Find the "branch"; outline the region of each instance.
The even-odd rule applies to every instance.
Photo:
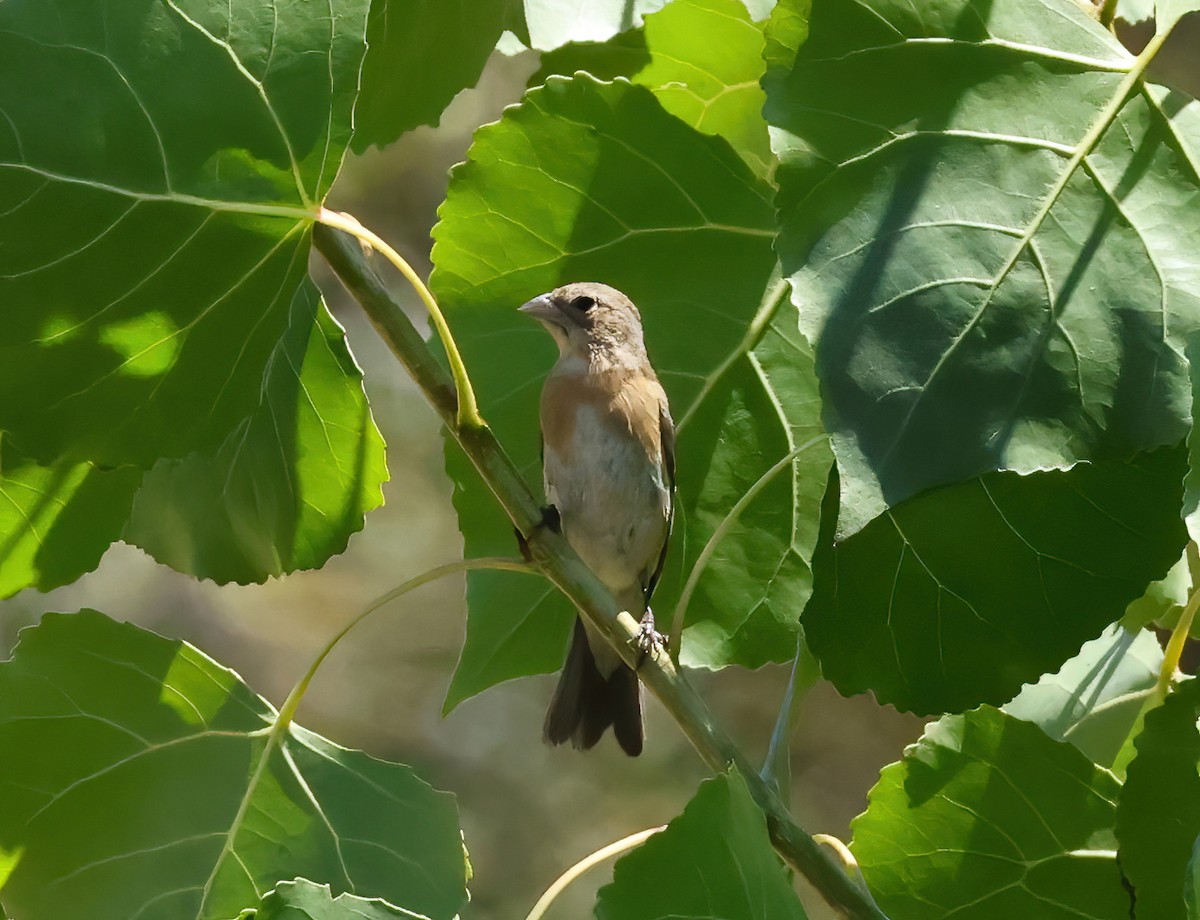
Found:
[[[755,800],[765,815],[771,840],[782,857],[809,880],[834,907],[853,920],[886,920],[886,916],[813,838],[795,824],[787,809],[731,740],[716,725],[705,704],[664,653],[639,663],[636,645],[638,622],[627,612],[619,610],[613,597],[561,536],[541,526],[541,507],[518,470],[488,428],[458,426],[454,384],[401,308],[365,262],[357,241],[326,226],[315,226],[313,242],[366,312],[382,337],[424,393],[520,532],[526,536],[535,564],[607,639],[672,715],[705,762],[717,773],[734,766],[742,773]]]

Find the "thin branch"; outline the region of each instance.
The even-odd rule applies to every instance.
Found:
[[[488,428],[463,427],[457,424],[453,383],[400,307],[365,262],[358,242],[327,227],[314,227],[314,244],[322,253],[431,403],[512,521],[527,540],[536,567],[555,584],[632,667],[639,667],[636,642],[640,626],[628,611],[620,611],[613,597],[561,536],[541,526],[541,507],[516,467]],[[765,814],[771,839],[778,852],[816,887],[831,905],[853,920],[886,920],[886,916],[813,838],[795,824],[787,809],[731,740],[716,725],[705,704],[664,653],[641,662],[638,676],[671,714],[709,767],[719,773],[733,766],[742,773],[755,800]]]

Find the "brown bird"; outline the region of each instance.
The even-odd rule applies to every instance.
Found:
[[[643,638],[656,639],[648,602],[662,571],[674,510],[674,428],[664,391],[647,357],[639,311],[623,293],[600,283],[572,283],[528,301],[519,310],[539,320],[558,344],[559,356],[543,387],[540,409],[545,493],[567,541],[614,595],[622,609],[642,619]],[[601,635],[577,617],[571,646],[545,721],[544,738],[553,745],[569,740],[580,750],[594,746],[610,725],[624,752],[637,757],[643,746],[641,686],[635,673]]]

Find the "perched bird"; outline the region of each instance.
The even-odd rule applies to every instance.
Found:
[[[545,493],[566,540],[614,595],[622,609],[642,619],[643,636],[655,637],[648,603],[664,564],[674,508],[674,428],[664,391],[647,357],[639,311],[623,293],[600,283],[572,283],[528,301],[519,310],[541,322],[557,343],[560,357],[545,381],[540,405]],[[584,621],[577,618],[568,655],[545,720],[544,737],[552,745],[570,740],[579,749],[592,748],[610,725],[623,751],[637,757],[643,746],[641,687],[634,670],[627,666],[612,647]]]

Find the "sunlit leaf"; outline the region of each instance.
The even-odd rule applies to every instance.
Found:
[[[348,140],[366,29],[367,0],[341,0],[319,5],[261,0],[227,6],[191,0],[146,4],[0,4],[0,296],[0,422],[6,445],[47,468],[46,477],[80,475],[88,461],[100,469],[159,466],[148,480],[132,534],[183,571],[221,579],[255,580],[297,567],[318,565],[342,546],[377,498],[383,475],[377,436],[362,396],[359,374],[306,279],[311,219],[335,177]],[[115,503],[87,529],[80,516],[59,515],[58,538],[89,546],[59,568],[75,575],[93,566],[100,537],[119,528]],[[210,517],[180,508],[201,499],[231,502],[253,481],[255,504]],[[297,380],[310,335],[339,354],[300,385]],[[0,541],[22,541],[20,528],[6,527]],[[68,523],[90,532],[67,536]]]
[[[464,897],[465,861],[453,798],[427,787],[409,768],[342,748],[295,725],[268,751],[268,734],[277,713],[233,674],[191,647],[87,611],[74,615],[48,614],[38,627],[25,630],[12,659],[0,665],[0,834],[6,852],[20,852],[1,890],[6,909],[21,920],[109,920],[176,920],[180,917],[224,920],[252,906],[281,878],[303,876],[407,906],[438,920],[454,917]]]
[[[613,867],[613,882],[600,890],[595,912],[598,920],[654,920],[671,917],[722,920],[802,920],[806,915],[770,843],[763,814],[753,801],[741,775],[731,771],[704,782],[683,813],[659,833],[622,858]]]
[[[647,15],[642,29],[621,34],[601,44],[568,45],[542,56],[542,66],[531,79],[531,84],[543,83],[550,74],[568,75],[582,69],[603,80],[622,75],[653,90],[665,109],[702,132],[724,137],[759,175],[769,176],[775,166],[761,112],[765,98],[759,82],[763,72],[763,26],[753,21],[741,0],[674,0],[661,10]]]
[[[290,324],[270,358],[259,407],[214,451],[159,463],[146,475],[124,537],[176,569],[221,582],[250,582],[293,570],[319,567],[330,556],[345,549],[349,534],[361,528],[364,514],[382,502],[380,485],[387,477],[382,441],[369,411],[359,372],[347,349],[343,330],[329,314],[310,282],[297,290]]]
[[[852,848],[873,894],[890,920],[1010,920],[1015,917],[1035,917],[1039,920],[1129,920],[1130,903],[1117,863],[1113,827],[1120,784],[1108,771],[1097,767],[1073,746],[1050,739],[1036,726],[987,707],[933,722],[919,741],[905,750],[903,761],[886,767],[871,793],[867,811],[854,820]]]
[[[1071,742],[1095,763],[1112,768],[1144,705],[1153,693],[1163,658],[1162,647],[1152,632],[1144,630],[1132,632],[1114,623],[1099,637],[1084,644],[1077,655],[1052,674],[1045,674],[1034,684],[1027,684],[1018,695],[1003,707],[1008,714],[1038,724],[1051,738]]]
[[[1156,31],[1161,33],[1170,31],[1183,16],[1200,11],[1200,4],[1194,0],[1155,0],[1154,9]]]
[[[119,537],[142,477],[141,471],[127,466],[108,471],[88,462],[72,463],[65,460],[47,468],[22,458],[0,441],[0,597],[7,597],[29,586],[44,591],[70,582],[94,568],[109,545]]]
[[[999,469],[1027,472],[1113,458],[1181,440],[1188,429],[1190,397],[1182,345],[1200,317],[1200,214],[1196,150],[1200,133],[1200,104],[1157,87],[1134,95],[1077,170],[1069,161],[1091,125],[1120,88],[1132,58],[1085,10],[1068,0],[1018,0],[991,4],[970,0],[915,6],[905,0],[814,5],[807,37],[790,63],[783,52],[797,37],[770,40],[766,114],[779,158],[781,258],[794,287],[803,332],[814,344],[843,493],[838,539],[856,532],[885,509],[926,488]]]

